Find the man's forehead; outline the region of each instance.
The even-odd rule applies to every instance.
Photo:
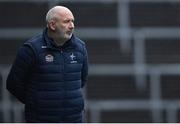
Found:
[[[67,19],[67,18],[70,19],[74,19],[74,17],[72,13],[67,11],[59,11],[58,13],[61,19],[62,18]]]
[[[61,16],[73,16],[72,12],[70,10],[64,9],[59,9],[56,11],[54,12]]]

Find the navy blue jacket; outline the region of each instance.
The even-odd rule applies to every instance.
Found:
[[[29,40],[23,44],[20,48],[18,52],[7,79],[7,88],[11,94],[12,94],[23,103],[25,104],[25,118],[27,122],[82,122],[82,112],[84,108],[84,101],[82,93],[82,87],[84,86],[87,79],[88,71],[88,61],[86,48],[85,43],[73,35],[62,47],[57,47],[51,38],[47,37],[47,28],[43,33]]]

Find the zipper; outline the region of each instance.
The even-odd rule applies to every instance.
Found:
[[[63,52],[64,54],[62,47],[60,50],[60,55],[62,58],[62,81],[64,81],[64,72],[65,70],[64,71],[65,65],[65,61],[64,63],[65,59],[64,56]]]
[[[65,73],[65,59],[64,52],[62,48],[60,48],[60,55],[62,58],[62,78],[63,86],[62,84],[63,88],[63,104],[62,102],[63,111],[64,115],[63,113],[63,120],[66,115],[66,111],[65,106],[66,102],[65,99],[66,101],[66,96],[65,83],[64,75]]]

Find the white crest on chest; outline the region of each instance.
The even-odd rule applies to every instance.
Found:
[[[53,55],[49,54],[48,53],[45,57],[46,62],[53,62],[54,60],[54,59]]]
[[[76,63],[78,62],[73,59],[76,57],[73,53],[71,53],[70,58],[71,58],[71,62],[69,63]]]

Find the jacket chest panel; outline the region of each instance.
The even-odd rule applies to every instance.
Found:
[[[39,54],[38,57],[38,61],[37,59],[38,64],[37,68],[38,72],[45,73],[52,73],[65,72],[80,72],[82,67],[83,60],[83,56],[81,52],[72,50],[64,51],[57,51],[45,50]]]

